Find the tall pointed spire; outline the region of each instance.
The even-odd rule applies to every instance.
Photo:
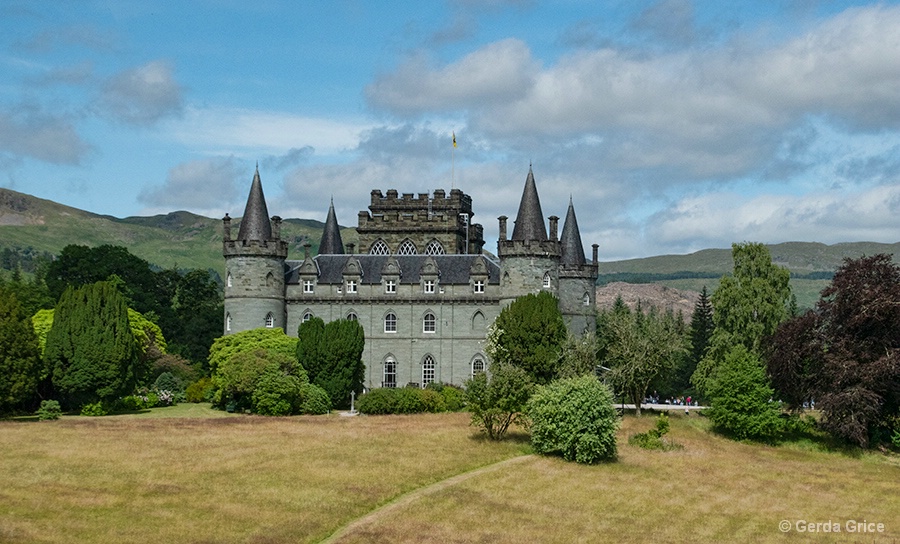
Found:
[[[244,213],[241,219],[240,228],[237,240],[244,241],[248,240],[267,241],[272,239],[272,230],[267,208],[263,192],[259,173],[257,165]]]
[[[582,242],[571,196],[560,241],[561,243],[561,256],[560,263],[563,265],[584,265],[586,262]]]
[[[531,166],[530,166],[518,212],[511,240],[518,241],[544,241],[548,239],[542,211]]]
[[[344,249],[339,226],[337,221],[332,198],[326,220],[325,225],[320,243],[318,252],[320,255],[327,254],[344,254]]]

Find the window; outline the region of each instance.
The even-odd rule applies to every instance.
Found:
[[[274,280],[274,276],[270,271],[266,276],[265,282],[267,287],[271,287],[274,286],[275,278]]]
[[[475,280],[473,284],[473,292],[476,293],[484,293],[485,291],[485,281],[483,280]]]
[[[385,293],[396,293],[396,281],[394,280],[385,280]]]
[[[303,292],[306,293],[313,293],[314,291],[314,282],[311,280],[304,280],[303,283]]]
[[[225,328],[227,332],[230,332],[232,328],[232,319],[230,315],[231,314],[226,314],[225,323]]]
[[[445,251],[441,243],[433,239],[426,246],[424,254],[427,255],[444,255]]]
[[[590,306],[590,298],[589,293],[585,292],[583,296],[582,301],[584,306]]]
[[[396,388],[397,382],[397,378],[396,374],[397,370],[397,365],[393,357],[388,357],[384,363],[383,381],[382,386],[388,388]]]
[[[353,293],[357,293],[357,281],[355,280],[347,280],[346,283],[346,292],[349,294]]]
[[[428,333],[432,333],[436,332],[436,322],[435,315],[430,312],[425,314],[423,321],[423,332]]]
[[[308,311],[303,314],[302,321],[304,323],[309,321],[313,318],[313,314]]]
[[[472,376],[474,376],[485,371],[485,366],[484,361],[480,358],[475,358],[472,363]]]
[[[434,293],[435,291],[435,287],[436,281],[434,280],[424,280],[423,287],[424,285],[424,293]]]
[[[231,274],[229,272],[227,275],[226,283],[227,287],[232,287],[233,285],[233,279]]]
[[[350,321],[358,321],[358,315],[354,312],[351,311],[347,316],[346,319]]]
[[[434,360],[431,355],[427,355],[423,361],[422,366],[422,387],[424,388],[427,384],[435,382],[435,369],[436,365]]]
[[[275,323],[275,319],[273,314],[271,312],[266,315],[265,320],[265,327],[268,328],[273,328]]]
[[[397,318],[395,314],[391,312],[387,314],[384,318],[384,333],[397,333]]]
[[[543,288],[548,290],[551,286],[551,278],[549,272],[544,274],[543,279]]]
[[[372,255],[390,255],[390,249],[384,241],[379,239],[372,246],[369,253]]]
[[[405,239],[400,245],[397,250],[397,254],[402,256],[407,255],[416,255],[418,254],[416,246],[408,239]]]

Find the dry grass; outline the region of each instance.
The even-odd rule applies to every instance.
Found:
[[[253,417],[163,419],[134,417],[66,418],[57,422],[0,422],[0,542],[134,542],[148,540],[179,542],[315,542],[403,494],[484,465],[522,454],[522,442],[492,443],[474,438],[466,413],[416,416],[259,418]],[[900,540],[900,467],[895,458],[869,454],[855,458],[840,454],[734,443],[707,433],[700,417],[672,417],[671,437],[686,447],[674,452],[647,451],[627,446],[627,435],[649,429],[655,420],[627,418],[620,436],[620,460],[615,463],[586,467],[551,458],[534,457],[470,478],[379,513],[340,538],[339,542],[638,542],[823,541],[835,535],[780,533],[780,520],[834,521],[863,520],[885,523],[887,534],[840,536],[842,541],[887,542]]]

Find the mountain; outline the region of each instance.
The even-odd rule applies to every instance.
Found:
[[[79,244],[93,246],[108,244],[125,246],[134,254],[159,267],[198,268],[224,272],[221,221],[182,211],[148,217],[119,218],[95,214],[0,187],[0,249],[3,253],[0,268],[9,268],[15,256],[42,254],[57,255],[68,244]],[[711,294],[721,277],[732,270],[731,249],[706,249],[687,255],[667,255],[600,263],[598,304],[614,296],[616,289],[636,300],[640,298],[644,303],[684,310],[705,285]],[[789,242],[769,246],[774,261],[792,271],[792,286],[801,307],[812,307],[834,271],[844,259],[889,252],[900,263],[900,242],[892,244],[858,242],[829,245],[809,242]],[[317,251],[323,223],[304,219],[285,219],[282,225],[282,237],[288,241],[292,258],[303,258],[303,243],[310,242],[313,254]],[[354,228],[342,228],[344,243],[357,242],[358,238]],[[645,288],[632,287],[636,284],[648,284]]]

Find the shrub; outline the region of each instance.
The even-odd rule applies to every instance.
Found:
[[[640,433],[633,435],[629,438],[629,444],[646,449],[654,449],[667,451],[675,449],[679,449],[683,446],[670,441],[664,437],[669,432],[670,424],[668,415],[663,413],[658,416],[656,423],[656,427],[645,433]]]
[[[423,412],[436,413],[447,411],[446,403],[442,394],[432,389],[424,389],[416,390],[420,398],[420,402]]]
[[[376,415],[380,415],[396,413],[397,394],[399,390],[391,388],[378,388],[371,390],[360,397],[357,406],[358,411],[363,414]]]
[[[323,389],[315,384],[307,383],[301,387],[300,394],[302,400],[300,410],[303,414],[316,415],[328,414],[331,410],[331,400],[329,394]]]
[[[80,415],[85,416],[106,416],[109,412],[108,408],[101,402],[98,402],[86,404],[81,409]]]
[[[491,376],[483,372],[466,381],[466,400],[471,414],[471,424],[487,434],[491,439],[498,440],[502,439],[512,424],[524,422],[522,414],[533,389],[533,383],[530,376],[525,370],[508,363],[494,363]]]
[[[616,458],[616,431],[620,422],[614,407],[612,394],[608,388],[591,375],[554,381],[548,385],[539,387],[527,404],[527,413],[531,420],[531,442],[536,452],[544,454],[559,454],[566,460],[589,464]]]
[[[163,372],[158,376],[153,385],[153,389],[160,391],[166,391],[177,392],[183,390],[183,383],[170,372]]]
[[[185,398],[186,402],[197,403],[211,401],[212,394],[214,390],[214,386],[211,379],[208,377],[204,377],[188,385],[185,391]]]
[[[408,414],[425,412],[426,408],[422,398],[420,389],[413,387],[405,387],[397,390],[395,404],[395,409],[394,413],[401,414]]]
[[[282,371],[277,364],[269,366],[259,379],[256,384],[252,394],[252,404],[254,412],[261,415],[280,416],[300,413],[302,399],[301,392],[304,382],[296,376],[288,374]]]
[[[173,391],[167,390],[156,390],[155,393],[157,400],[156,406],[172,406],[176,404],[177,400],[176,395]]]
[[[444,410],[453,412],[462,410],[465,406],[465,392],[460,388],[453,385],[434,382],[426,386],[426,390],[433,390],[441,394],[444,404]]]
[[[55,400],[43,400],[40,405],[40,407],[36,413],[40,421],[49,420],[57,420],[62,414],[61,408],[59,402]]]

